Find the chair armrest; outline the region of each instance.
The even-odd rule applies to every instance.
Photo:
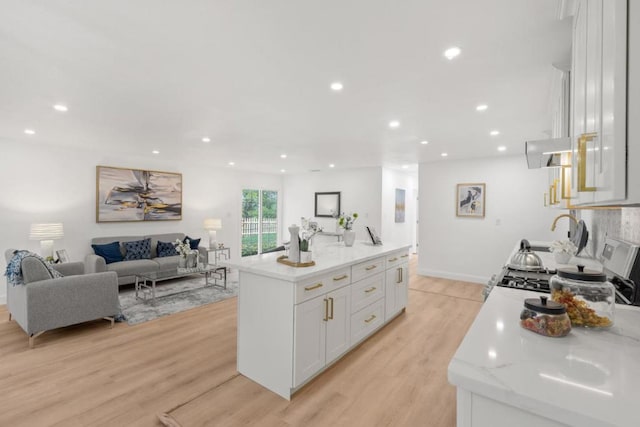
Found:
[[[64,276],[80,275],[84,274],[85,270],[85,264],[82,262],[72,262],[68,263],[55,264],[52,267]]]
[[[85,273],[98,273],[107,271],[105,258],[94,254],[88,254],[85,258]]]

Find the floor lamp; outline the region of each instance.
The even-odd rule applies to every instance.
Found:
[[[209,231],[209,249],[217,249],[217,243],[216,232],[222,228],[222,223],[221,219],[215,218],[209,218],[204,220],[204,228]]]
[[[61,239],[64,235],[62,223],[41,223],[37,224],[31,224],[30,233],[30,240],[39,240],[41,247],[40,251],[42,257],[48,260],[53,260],[53,240]]]

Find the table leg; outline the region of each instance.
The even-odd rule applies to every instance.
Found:
[[[139,278],[140,277],[136,276],[135,287],[135,295],[136,299],[138,298],[139,288],[140,290],[139,282]]]
[[[152,280],[152,304],[155,305],[156,301],[156,280]]]

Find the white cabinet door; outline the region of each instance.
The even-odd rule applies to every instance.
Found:
[[[350,339],[351,333],[350,328],[351,306],[351,291],[350,287],[344,287],[340,289],[332,292],[327,295],[328,305],[328,319],[326,323],[326,364],[330,363],[348,350],[350,346]]]
[[[294,387],[297,387],[324,367],[326,360],[325,356],[326,342],[326,323],[328,319],[329,310],[329,303],[327,298],[320,296],[295,306],[295,326],[294,359]]]
[[[403,264],[386,271],[385,292],[385,322],[402,310],[407,305],[408,287],[408,264]]]

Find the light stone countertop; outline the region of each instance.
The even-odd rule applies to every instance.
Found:
[[[640,426],[640,417],[637,406],[640,401],[640,308],[616,304],[614,326],[608,330],[591,330],[575,327],[566,338],[544,337],[519,326],[519,317],[525,298],[538,298],[540,293],[499,287],[495,287],[476,318],[451,361],[448,370],[449,382],[460,388],[571,426]]]
[[[316,265],[309,267],[293,267],[279,263],[275,260],[284,253],[283,251],[259,255],[244,257],[238,260],[221,261],[221,265],[264,276],[294,282],[360,262],[364,262],[396,251],[409,249],[412,245],[390,243],[386,242],[380,246],[375,246],[369,242],[363,241],[356,241],[352,247],[347,247],[341,242],[334,242],[323,244],[316,242],[311,248]]]

